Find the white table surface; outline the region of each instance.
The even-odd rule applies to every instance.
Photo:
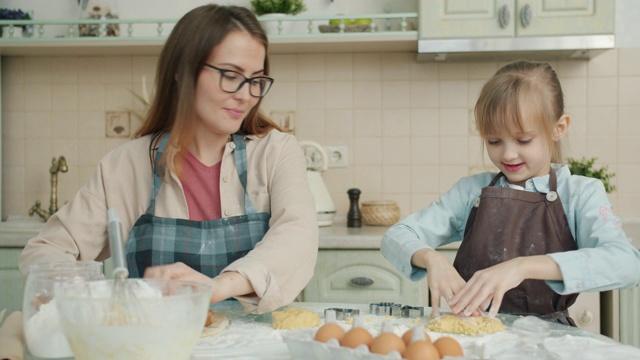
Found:
[[[231,300],[213,306],[214,310],[224,312],[229,318],[230,324],[227,329],[216,336],[199,340],[190,359],[265,359],[270,360],[283,359],[292,359],[287,346],[282,337],[286,330],[274,330],[271,325],[271,314],[255,315],[243,313],[240,304]],[[640,349],[621,344],[601,335],[559,324],[549,323],[551,331],[545,344],[564,359],[590,358],[596,359],[606,358],[606,360],[640,358]],[[369,304],[351,304],[309,303],[302,302],[290,304],[290,307],[304,308],[318,313],[322,319],[325,308],[357,308],[365,319],[365,326],[375,335],[379,330],[384,317],[369,315]],[[453,335],[463,346],[470,359],[479,358],[471,355],[482,344],[494,343],[492,346],[503,346],[516,337],[508,328],[505,333],[476,337],[460,335]],[[423,319],[404,319],[392,317],[385,317],[394,323],[394,330],[400,335],[417,324],[427,324],[430,311],[427,307]],[[508,327],[516,317],[507,315],[498,315]],[[432,340],[449,334],[430,333]],[[313,330],[308,330],[311,335]]]

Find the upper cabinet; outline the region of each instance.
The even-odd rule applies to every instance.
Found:
[[[551,0],[420,0],[420,38],[428,39],[443,38],[466,38],[564,35],[614,34],[614,0],[567,0],[563,1]]]
[[[571,56],[579,57],[589,57],[589,50],[607,49],[615,46],[614,37],[615,2],[610,0],[419,0],[420,37],[419,52],[435,54],[468,53],[483,53],[495,56],[501,52],[505,54],[521,51],[534,52],[542,50],[545,58],[554,53]]]

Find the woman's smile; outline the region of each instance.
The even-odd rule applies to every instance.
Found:
[[[224,108],[231,117],[235,119],[243,118],[243,117],[245,113],[243,110],[236,108]]]

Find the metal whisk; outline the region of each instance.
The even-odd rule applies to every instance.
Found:
[[[108,233],[110,247],[114,265],[113,274],[114,281],[112,291],[110,311],[107,321],[108,325],[117,325],[134,324],[139,321],[139,314],[135,307],[136,296],[127,281],[129,274],[124,253],[120,220],[115,209],[108,209],[108,225],[107,229]]]

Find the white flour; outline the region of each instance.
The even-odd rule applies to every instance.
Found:
[[[25,324],[25,336],[29,352],[33,355],[43,358],[55,358],[72,357],[73,354],[67,341],[61,326],[55,299],[49,302],[40,306],[39,311],[32,316]]]

